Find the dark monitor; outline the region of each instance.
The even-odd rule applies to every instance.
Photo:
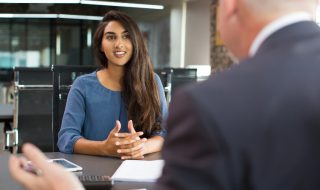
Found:
[[[193,68],[173,68],[172,81],[172,95],[174,94],[175,90],[176,90],[181,87],[187,84],[189,84],[197,81],[197,69]]]
[[[4,68],[0,68],[0,83],[11,83],[14,79],[13,69],[11,68],[6,69]]]
[[[162,68],[158,69],[154,69],[155,73],[157,73],[160,78],[163,85],[167,101],[169,103],[171,99],[171,97],[175,91],[177,89],[187,84],[198,81],[197,80],[197,69],[193,68]]]

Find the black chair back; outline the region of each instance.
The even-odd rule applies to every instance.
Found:
[[[171,97],[176,89],[184,85],[197,81],[197,69],[195,68],[163,68],[159,69],[154,70],[159,76],[162,82],[167,102],[169,103],[171,99]]]
[[[60,129],[63,116],[67,99],[68,93],[70,89],[72,84],[77,77],[84,74],[90,73],[98,69],[98,67],[96,66],[86,66],[54,65],[56,66],[52,66],[53,85],[52,104],[53,102],[52,111],[52,126],[54,151],[59,151],[57,146],[58,134],[58,133]]]
[[[51,117],[52,103],[51,99],[52,95],[52,83],[51,70],[48,68],[38,68],[16,67],[14,70],[14,85],[15,89],[14,102],[14,111],[13,128],[17,131],[15,143],[18,152],[21,152],[21,146],[26,142],[30,142],[38,146],[42,151],[49,152],[53,151],[52,136]]]

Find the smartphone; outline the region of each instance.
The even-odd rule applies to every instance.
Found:
[[[84,169],[80,166],[70,161],[63,158],[59,158],[55,159],[50,159],[47,161],[52,162],[62,165],[66,170],[73,172],[78,171],[80,171]]]

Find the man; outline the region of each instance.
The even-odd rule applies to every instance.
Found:
[[[194,86],[187,87],[177,92],[171,103],[167,124],[168,134],[163,151],[163,156],[165,163],[163,174],[157,185],[157,189],[250,189],[259,190],[296,189],[311,190],[320,189],[320,87],[320,30],[315,23],[310,21],[312,11],[316,5],[315,0],[221,0],[219,7],[219,26],[224,42],[234,55],[243,61],[229,70],[211,78],[207,81]],[[18,164],[22,162],[14,157],[10,161],[11,172],[15,178],[27,187],[35,187],[36,179],[46,179],[48,189],[59,189],[53,186],[52,182],[56,172],[44,172],[36,178],[19,177],[18,172],[23,173]],[[76,185],[75,188],[65,186],[61,189],[74,189],[79,188],[77,181],[72,180],[68,183]],[[42,171],[47,167],[42,156],[41,164],[37,165]],[[61,172],[65,179],[72,178],[70,174]],[[30,150],[30,145],[24,148],[25,154]],[[28,154],[29,159],[36,157]]]
[[[184,88],[176,93],[171,103],[167,124],[168,135],[164,145],[163,154],[165,164],[162,176],[159,180],[157,189],[209,189],[283,190],[304,189],[313,190],[320,189],[320,33],[320,29],[315,23],[311,21],[312,13],[316,6],[316,1],[312,0],[220,0],[218,15],[218,26],[225,44],[229,49],[241,62],[229,70],[211,77],[208,81]]]
[[[29,190],[84,190],[84,188],[76,176],[62,168],[62,167],[55,163],[51,163],[47,162],[47,159],[41,151],[33,145],[29,144],[24,144],[22,150],[27,159],[31,161],[35,169],[33,170],[27,168],[27,162],[23,157],[18,158],[18,157],[12,155],[9,160],[9,169],[12,176],[15,179],[24,186],[24,187]]]

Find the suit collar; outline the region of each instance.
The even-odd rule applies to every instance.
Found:
[[[259,48],[265,40],[269,37],[274,33],[281,29],[293,24],[304,21],[309,21],[311,20],[311,16],[308,13],[304,12],[294,12],[296,13],[292,13],[279,18],[273,21],[266,26],[260,31],[251,45],[249,52],[249,57],[251,57],[255,55]]]
[[[255,56],[264,52],[277,49],[280,49],[280,51],[283,51],[294,46],[294,44],[304,41],[312,36],[320,37],[320,29],[318,25],[314,22],[312,21],[302,21],[304,22],[300,22],[293,24],[292,24],[281,29],[271,35],[262,43]]]

